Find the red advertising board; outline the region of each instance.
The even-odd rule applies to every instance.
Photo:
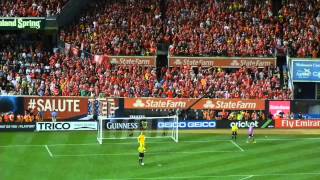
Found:
[[[284,112],[284,114],[289,114],[290,112],[290,101],[269,101],[269,111],[272,113],[270,114],[276,115],[280,113],[278,112]]]
[[[258,58],[232,57],[169,57],[169,65],[170,67],[183,66],[188,66],[186,65],[192,66],[196,66],[200,65],[204,67],[218,67],[235,68],[239,68],[243,66],[257,66],[261,68],[268,66],[275,65],[276,63],[276,58]]]
[[[320,128],[320,120],[294,120],[280,119],[275,121],[275,127],[278,128],[294,129],[305,128]]]
[[[125,109],[185,109],[190,107],[198,99],[178,98],[171,98],[173,99],[167,98],[125,98],[124,105]],[[265,100],[249,99],[203,99],[198,102],[192,106],[192,109],[213,109],[220,110],[224,109],[229,110],[265,110]]]
[[[24,97],[24,109],[27,110],[37,111],[38,112],[43,111],[44,113],[44,119],[46,120],[51,119],[51,112],[55,110],[57,111],[58,120],[66,120],[86,115],[88,114],[88,98],[74,97],[30,97],[26,96],[28,97]]]

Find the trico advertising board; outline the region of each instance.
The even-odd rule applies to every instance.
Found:
[[[193,105],[196,100],[197,99],[177,98],[172,99],[166,98],[124,98],[124,108],[127,109],[184,109],[188,108],[192,105],[191,109],[207,109],[224,110],[222,109],[229,110],[265,110],[265,101],[257,99],[203,99],[199,101]]]
[[[88,122],[37,122],[36,125],[36,130],[39,131],[65,131],[78,130],[76,131],[83,130],[97,130],[97,122],[90,121]]]
[[[292,59],[292,73],[291,71],[293,81],[298,82],[320,82],[320,59],[309,60],[305,60],[301,59],[301,60],[294,59],[293,61]]]

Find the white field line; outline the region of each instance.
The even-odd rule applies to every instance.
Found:
[[[251,175],[247,176],[243,178],[239,179],[240,180],[244,180],[252,178],[254,175]]]
[[[236,143],[232,140],[229,141],[236,146],[240,151],[244,152],[244,149],[242,148]]]
[[[81,157],[98,156],[124,156],[129,155],[129,156],[133,155],[137,155],[137,153],[99,153],[97,154],[62,154],[64,155],[55,154],[54,157]],[[162,152],[156,152],[148,153],[148,152],[145,154],[153,155],[151,154],[158,155],[165,154],[163,155],[172,154],[193,154],[210,153],[235,153],[239,151],[189,151],[191,152],[186,151],[178,152],[180,151],[172,152],[174,151],[169,152],[165,152],[166,151]]]
[[[320,177],[320,172],[315,172],[313,173],[290,173],[292,174],[286,173],[263,174],[249,175],[224,175],[200,176],[192,176],[174,177],[159,177],[141,178],[115,178],[118,180],[148,180],[159,179],[157,180],[164,179],[198,179],[202,178],[204,179],[213,178],[217,178],[222,179],[225,177],[245,177],[241,180],[245,180],[244,178],[248,178],[247,179],[254,177],[258,177],[273,176],[296,176],[315,175],[319,175]],[[96,180],[116,180],[114,179],[106,178],[103,178],[99,179]]]
[[[46,144],[45,147],[51,158],[53,157],[53,155],[48,146]]]
[[[286,141],[290,140],[294,141],[301,140],[320,140],[320,138],[290,138],[292,139],[286,138],[256,138],[257,141]],[[0,145],[0,148],[21,147],[42,147],[45,145],[43,144],[22,144],[18,145],[14,144],[12,145]],[[95,146],[99,145],[100,147],[101,145],[102,144],[95,143],[85,143],[81,144],[47,144],[47,146],[91,146],[89,145]],[[209,143],[212,142],[216,142],[231,141],[229,140],[222,140],[224,139],[218,140],[213,140],[199,140],[187,141],[180,140],[179,143],[198,143],[205,142]],[[103,143],[102,145],[119,144],[137,144],[136,140],[135,142],[107,142]],[[148,144],[164,144],[169,143],[172,141],[167,141],[161,142],[148,142]]]
[[[135,141],[133,142],[107,142],[102,144],[94,143],[75,144],[48,144],[48,146],[91,146],[89,145],[95,146],[99,145],[99,146],[103,145],[118,144],[137,144],[137,142]],[[217,142],[230,141],[228,140],[201,140],[197,141],[179,141],[179,143],[193,143],[210,142]],[[0,145],[0,149],[2,146],[3,148],[8,147],[35,147],[44,146],[42,145],[27,145],[29,144],[21,145],[17,145],[13,144],[15,145]],[[160,142],[148,142],[148,144],[164,144],[171,143],[171,141],[162,141],[164,142],[158,141]]]

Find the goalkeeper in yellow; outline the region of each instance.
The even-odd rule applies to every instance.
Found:
[[[138,138],[139,148],[138,146],[139,158],[139,164],[144,165],[144,160],[143,162],[144,158],[144,154],[146,150],[145,145],[145,136],[141,131],[141,133]]]

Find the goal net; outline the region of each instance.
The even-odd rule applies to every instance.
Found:
[[[170,138],[177,142],[178,142],[178,116],[151,117],[146,117],[114,118],[103,116],[98,116],[98,126],[97,139],[100,144],[102,144],[104,139],[118,139],[137,138],[142,131],[147,138]]]

